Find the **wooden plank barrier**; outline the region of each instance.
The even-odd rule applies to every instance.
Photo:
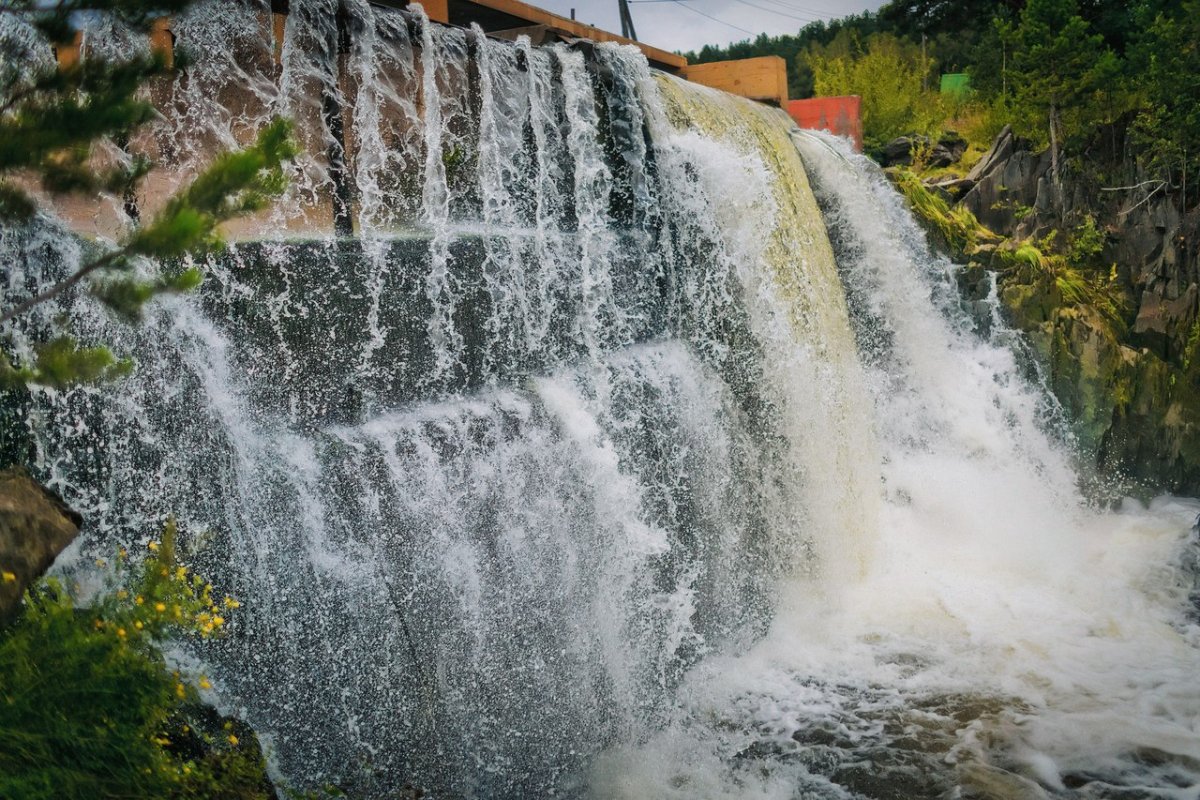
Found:
[[[788,103],[786,61],[780,56],[764,56],[754,58],[688,65],[681,70],[680,75],[690,81],[752,99],[767,102],[783,107]]]

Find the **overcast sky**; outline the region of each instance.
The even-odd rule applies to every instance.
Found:
[[[726,44],[754,37],[763,32],[773,35],[795,32],[809,22],[819,19],[827,20],[870,9],[874,10],[883,4],[883,0],[631,0],[630,8],[638,37],[642,42],[670,51],[698,50],[705,44]],[[528,0],[532,4],[568,17],[572,7],[578,20],[616,33],[620,32],[617,0]]]

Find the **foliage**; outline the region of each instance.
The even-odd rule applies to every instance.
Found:
[[[1090,215],[1072,231],[1067,256],[1069,262],[1076,265],[1096,265],[1105,245],[1105,237],[1103,232],[1098,228],[1094,217]]]
[[[23,616],[0,633],[0,797],[55,800],[106,798],[245,799],[270,797],[261,755],[254,740],[204,723],[195,687],[167,666],[156,646],[169,637],[214,637],[223,631],[227,617],[239,604],[231,598],[217,599],[211,586],[176,560],[174,522],[168,522],[160,542],[151,542],[149,557],[135,566],[123,551],[110,569],[108,590],[91,606],[81,606],[77,591],[51,578],[27,594]],[[200,675],[197,685],[207,687],[207,679]]]
[[[1019,133],[1056,146],[1063,140],[1063,116],[1076,113],[1085,106],[1084,102],[1098,85],[1103,68],[1111,70],[1114,56],[1102,52],[1102,38],[1090,32],[1087,22],[1079,15],[1076,0],[1029,0],[1010,36],[1016,46],[1012,67],[1014,127]]]
[[[1126,333],[1126,317],[1127,305],[1113,274],[1100,277],[1086,273],[1070,262],[1066,256],[1051,251],[1045,242],[1040,246],[1031,242],[1023,242],[1014,248],[997,250],[1000,263],[1013,274],[1009,279],[1024,284],[1044,284],[1050,286],[1057,297],[1056,306],[1070,306],[1090,308],[1098,312],[1114,335]]]
[[[865,38],[878,30],[878,18],[871,11],[825,22],[819,21],[806,25],[795,34],[772,36],[761,34],[753,40],[746,40],[723,47],[705,46],[698,52],[684,53],[690,63],[704,63],[769,55],[777,55],[783,58],[787,65],[788,89],[790,98],[804,98],[813,96],[813,76],[804,54],[814,47],[824,47],[851,34],[860,38]]]
[[[970,210],[962,206],[951,206],[943,197],[929,190],[914,172],[904,169],[888,171],[891,179],[906,198],[920,220],[948,245],[955,255],[961,257],[972,255],[980,245],[997,243],[1001,238],[982,225]]]
[[[862,117],[865,142],[869,148],[880,148],[893,138],[908,133],[928,134],[934,132],[945,115],[940,105],[938,95],[924,88],[932,63],[922,57],[920,49],[889,34],[877,34],[870,37],[863,46],[857,44],[850,56],[831,56],[815,53],[808,57],[813,72],[815,89],[819,95],[860,95],[862,99]]]
[[[168,71],[159,55],[114,61],[93,55],[66,69],[37,69],[7,41],[0,65],[0,224],[22,224],[37,212],[37,204],[20,183],[34,176],[48,193],[94,195],[101,191],[129,197],[152,167],[147,159],[132,154],[116,167],[99,167],[93,153],[97,144],[107,140],[119,146],[157,113],[138,91],[149,80]],[[139,259],[169,259],[222,246],[217,226],[232,218],[260,210],[284,189],[286,161],[295,154],[288,123],[277,119],[261,131],[253,147],[220,156],[165,204],[154,218],[136,225],[116,247],[100,250],[59,283],[21,303],[0,309],[0,324],[6,323],[94,275],[90,288],[103,304],[125,319],[137,320],[145,303],[161,293],[189,291],[201,282],[199,271],[162,268],[150,279],[133,274]],[[66,0],[50,4],[36,0],[4,0],[0,13],[17,16],[43,33],[46,43],[66,41],[73,35],[71,20],[82,12],[104,12],[136,27],[146,28],[155,17],[182,10],[191,0]],[[57,386],[118,375],[127,366],[102,348],[81,346],[65,335],[38,349],[33,365],[0,364],[0,384],[36,382]]]
[[[1169,182],[1172,175],[1179,175],[1181,185],[1186,182],[1186,176],[1200,172],[1200,83],[1195,79],[1200,73],[1200,0],[1187,0],[1171,11],[1162,10],[1150,21],[1135,48],[1134,62],[1145,97],[1145,102],[1134,127],[1135,140],[1141,145],[1144,166],[1153,174],[1166,175]],[[1187,208],[1188,188],[1182,185],[1183,207]]]
[[[129,359],[118,360],[107,347],[83,347],[71,336],[61,336],[35,346],[35,356],[33,363],[17,368],[0,359],[0,389],[15,389],[30,383],[35,383],[56,388],[63,388],[78,382],[95,382],[114,379],[128,374],[133,365]]]

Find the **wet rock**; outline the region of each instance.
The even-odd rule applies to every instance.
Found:
[[[1131,343],[1146,348],[1166,361],[1178,356],[1187,341],[1180,341],[1179,333],[1188,331],[1194,319],[1197,303],[1198,287],[1194,284],[1187,287],[1180,297],[1173,299],[1165,298],[1159,288],[1149,289],[1143,293],[1137,316],[1131,331]]]
[[[10,617],[19,605],[25,589],[48,569],[60,552],[70,544],[78,534],[82,518],[58,497],[35,481],[21,467],[0,471],[0,622]]]
[[[1029,779],[1008,771],[989,765],[974,763],[961,768],[959,779],[959,797],[963,800],[1048,800],[1049,796],[1038,784]]]

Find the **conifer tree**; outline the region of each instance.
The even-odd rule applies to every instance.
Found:
[[[0,51],[0,225],[26,225],[37,212],[37,204],[13,177],[34,175],[48,193],[93,196],[101,192],[123,195],[132,192],[153,166],[145,158],[133,157],[127,165],[111,169],[94,167],[90,156],[100,140],[127,141],[134,131],[154,119],[155,109],[139,95],[139,87],[169,69],[161,55],[112,60],[92,55],[65,69],[36,69],[19,46],[6,39]],[[137,225],[116,245],[87,259],[61,281],[19,304],[0,303],[0,327],[84,281],[101,302],[125,319],[136,320],[143,305],[159,293],[192,290],[201,280],[198,270],[164,268],[153,281],[134,278],[131,268],[135,258],[171,259],[220,247],[219,223],[261,209],[286,186],[285,162],[295,153],[288,123],[278,119],[263,129],[253,147],[221,155],[188,185],[176,193],[156,216]],[[48,5],[44,0],[0,0],[0,14],[17,18],[39,31],[46,44],[71,40],[73,23],[82,14],[107,13],[135,29],[147,30],[156,17],[182,12],[192,0],[64,0]],[[128,367],[104,347],[81,347],[67,335],[41,345],[33,363],[16,366],[0,357],[0,386],[36,382],[57,386],[118,375]]]
[[[1189,194],[1193,194],[1200,175],[1200,71],[1200,0],[1186,0],[1176,9],[1156,14],[1138,43],[1135,58],[1146,103],[1137,120],[1136,131],[1148,155],[1143,161],[1153,174],[1166,174],[1168,184],[1174,172],[1180,191],[1181,209],[1187,211]]]
[[[1017,47],[1012,71],[1017,107],[1028,117],[1041,118],[1047,127],[1056,200],[1061,208],[1062,196],[1060,154],[1063,138],[1063,112],[1076,108],[1092,92],[1102,60],[1102,38],[1090,32],[1088,24],[1080,15],[1076,0],[1029,0],[1021,14],[1015,33]]]

